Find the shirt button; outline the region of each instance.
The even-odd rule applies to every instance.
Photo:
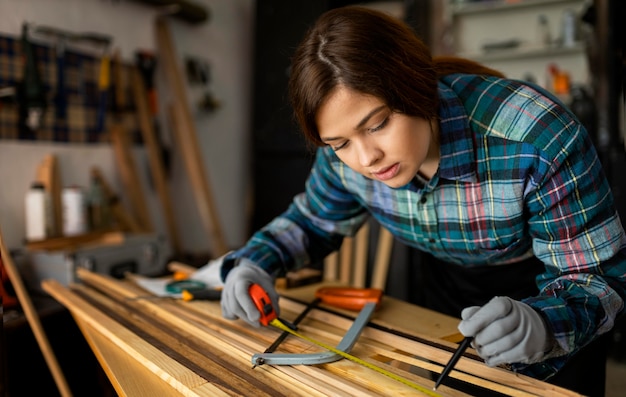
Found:
[[[429,241],[431,243],[435,243],[436,240],[434,238],[430,238]]]
[[[422,197],[420,200],[421,205],[422,204],[425,204],[427,202],[427,198],[426,197]]]

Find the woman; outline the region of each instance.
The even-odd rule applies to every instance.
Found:
[[[346,7],[332,10],[321,16],[299,45],[292,60],[290,95],[295,115],[307,140],[319,148],[304,193],[297,195],[289,208],[251,238],[244,247],[211,263],[197,272],[196,279],[226,281],[221,305],[226,318],[242,318],[257,326],[259,315],[246,292],[251,282],[260,283],[278,303],[273,281],[276,276],[324,258],[372,216],[401,242],[429,254],[428,307],[462,318],[459,331],[474,338],[474,346],[488,365],[510,364],[511,369],[591,395],[603,395],[605,353],[598,350],[601,337],[611,330],[615,318],[623,314],[626,295],[626,238],[598,157],[585,129],[565,107],[542,89],[519,81],[505,80],[499,73],[472,62],[455,59],[432,60],[428,49],[402,22],[366,8]],[[580,360],[585,364],[584,375],[577,374]],[[592,376],[594,364],[599,372]]]

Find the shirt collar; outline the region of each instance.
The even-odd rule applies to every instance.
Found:
[[[438,81],[439,103],[440,131],[439,135],[441,159],[439,169],[439,174],[440,178],[470,182],[476,182],[475,157],[475,151],[474,136],[469,125],[469,119],[466,110],[458,96],[446,83]]]

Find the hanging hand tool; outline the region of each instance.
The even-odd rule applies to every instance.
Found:
[[[33,32],[43,36],[52,37],[56,42],[55,48],[57,75],[57,79],[56,92],[54,96],[55,114],[56,121],[62,120],[66,120],[67,116],[67,93],[65,77],[65,54],[68,41],[76,38],[75,34],[56,28],[45,26],[36,26]]]
[[[438,396],[440,395],[424,387],[384,369],[350,354],[340,349],[314,339],[297,332],[290,327],[284,324],[277,316],[267,292],[258,284],[252,284],[249,289],[249,293],[253,301],[261,314],[260,323],[264,325],[270,325],[323,348],[327,350],[331,353],[366,367],[397,381],[398,381],[428,396]],[[381,290],[378,298],[365,304],[361,312],[365,314],[355,322],[348,332],[349,335],[357,322],[356,328],[361,329],[366,325],[372,312],[380,301],[382,294]],[[253,364],[258,365],[257,360],[262,357],[268,365],[268,356],[255,355],[253,358]],[[355,299],[352,297],[346,297],[344,301]],[[355,329],[353,334],[360,333],[361,332]],[[350,339],[354,339],[351,334]],[[347,347],[351,350],[352,346]],[[295,362],[290,364],[299,364]]]
[[[156,140],[161,152],[161,158],[166,176],[169,175],[171,164],[171,155],[170,151],[165,145],[162,138],[160,128],[158,121],[158,98],[154,80],[154,76],[157,64],[157,59],[155,55],[146,51],[137,51],[135,54],[136,62],[136,66],[142,77],[148,101],[150,116],[151,116]]]
[[[46,108],[46,99],[44,86],[39,72],[35,50],[29,39],[29,26],[25,22],[22,26],[22,36],[21,41],[24,61],[22,81],[19,83],[18,90],[19,116],[18,123],[20,134],[26,135],[30,136],[42,127],[44,112]]]
[[[110,82],[110,57],[106,48],[101,58],[98,85],[98,102],[97,117],[95,130],[98,134],[104,131],[105,121],[107,111]]]

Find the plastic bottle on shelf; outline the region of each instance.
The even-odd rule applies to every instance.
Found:
[[[63,236],[74,236],[84,234],[88,231],[87,209],[86,204],[85,195],[82,188],[77,186],[71,186],[63,189],[62,193],[63,223]]]
[[[27,241],[34,241],[43,240],[51,236],[53,223],[52,212],[51,199],[43,184],[39,182],[33,182],[25,197],[25,236]]]

